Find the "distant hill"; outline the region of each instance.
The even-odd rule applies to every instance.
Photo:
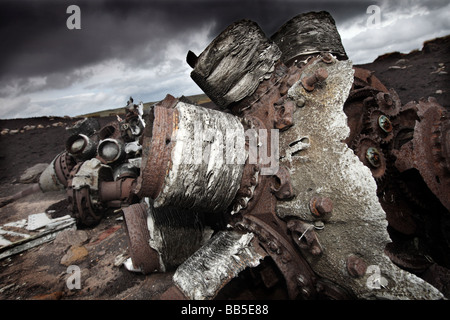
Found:
[[[126,113],[125,112],[125,106],[122,107],[99,111],[81,115],[77,116],[81,118],[86,117],[106,117],[118,115]],[[211,101],[206,95],[207,94],[200,94],[196,95],[186,96],[186,98],[199,105],[200,105],[212,102]],[[151,106],[159,102],[160,101],[156,101],[154,102],[148,102],[144,103],[144,113],[145,113],[149,110]]]

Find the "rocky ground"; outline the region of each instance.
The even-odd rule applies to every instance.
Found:
[[[170,285],[172,272],[144,275],[126,270],[121,263],[128,255],[126,232],[120,213],[113,213],[102,220],[100,224],[92,228],[79,229],[73,228],[60,232],[54,240],[0,260],[0,300],[33,299],[103,299],[126,300],[157,299]],[[33,181],[33,175],[24,176],[25,170],[41,163],[49,164],[59,152],[63,151],[68,134],[65,128],[70,126],[79,119],[66,117],[62,118],[40,118],[0,120],[0,198],[5,198],[28,188]],[[372,71],[389,88],[394,88],[399,95],[403,104],[409,101],[431,96],[435,97],[439,103],[449,109],[450,36],[425,43],[423,48],[408,54],[392,53],[381,56],[372,63],[359,66]],[[0,207],[0,225],[26,219],[32,214],[46,212],[54,218],[68,214],[65,192],[51,192],[46,194],[36,193]],[[281,298],[285,297],[282,289],[276,287],[270,292],[258,290],[242,290],[241,283],[234,281],[220,297],[228,299]],[[71,274],[69,266],[78,266],[81,273],[80,289],[70,288]],[[101,126],[110,121],[112,117],[99,119]]]

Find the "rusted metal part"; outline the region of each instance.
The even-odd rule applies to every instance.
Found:
[[[104,205],[99,197],[100,186],[103,181],[112,181],[112,170],[109,166],[103,165],[98,159],[94,158],[93,159],[83,162],[78,163],[71,172],[66,191],[68,195],[69,204],[71,205],[73,217],[77,220],[77,224],[83,224],[87,226],[92,226],[98,223],[103,217],[105,208]]]
[[[125,147],[123,141],[120,139],[107,138],[100,141],[97,148],[97,154],[98,154],[97,158],[103,163],[108,164],[117,163],[123,161],[125,157]]]
[[[292,299],[302,298],[303,299],[313,299],[316,294],[315,284],[316,276],[311,268],[294,247],[292,240],[288,238],[286,224],[278,220],[279,225],[274,225],[273,221],[278,221],[272,215],[268,214],[257,213],[257,215],[250,214],[244,215],[242,220],[237,223],[237,226],[248,230],[257,235],[260,244],[266,251],[274,261],[285,279],[289,296]]]
[[[315,256],[319,256],[322,252],[322,248],[320,244],[319,240],[314,230],[314,225],[306,223],[300,220],[294,219],[288,222],[287,225],[288,228],[291,232],[292,237],[297,246],[301,249],[307,250],[310,253]]]
[[[295,196],[295,193],[293,187],[291,183],[289,170],[285,167],[280,167],[277,173],[274,175],[275,179],[275,183],[271,188],[272,193],[273,193],[278,200],[282,200],[289,199]]]
[[[55,171],[57,179],[66,187],[68,183],[68,179],[70,178],[70,173],[75,166],[76,164],[76,160],[70,155],[66,152],[63,152],[55,159],[54,166]]]
[[[100,182],[99,189],[99,193],[98,191],[100,201],[106,204],[107,207],[120,207],[125,204],[130,204],[136,201],[134,189],[136,183],[136,179],[132,178],[124,178],[114,181],[104,181]]]
[[[293,114],[296,108],[296,107],[293,101],[286,101],[285,103],[283,99],[283,104],[281,105],[277,105],[275,106],[276,114],[274,125],[276,129],[285,130],[289,128],[289,127],[293,125],[293,119],[292,121]]]
[[[78,134],[70,136],[66,142],[66,152],[80,161],[84,161],[90,159],[95,156],[97,147],[97,143],[98,142],[83,134]]]
[[[172,141],[172,132],[178,124],[178,120],[173,112],[173,108],[177,101],[173,96],[168,95],[163,101],[154,106],[153,112],[150,112],[146,120],[147,124],[143,134],[143,149],[141,171],[136,190],[138,195],[142,197],[146,196],[154,199],[159,195],[162,190],[166,173],[169,168],[169,161],[174,145]]]
[[[394,263],[404,269],[415,273],[419,273],[424,271],[430,267],[433,263],[432,259],[428,256],[417,252],[411,253],[412,250],[406,251],[399,245],[393,242],[386,244],[385,252]]]
[[[389,91],[374,74],[374,72],[363,68],[355,67],[356,66],[353,67],[354,73],[354,82],[352,86],[352,91],[353,91],[359,88],[369,87],[382,92],[388,93]]]
[[[310,210],[314,217],[324,221],[330,219],[332,213],[333,207],[333,202],[330,198],[326,197],[321,197],[313,196],[310,201],[309,206]]]
[[[304,88],[308,91],[312,91],[314,90],[314,86],[316,83],[324,81],[328,76],[328,74],[327,70],[323,68],[318,68],[312,75],[303,77],[301,81],[302,84]]]
[[[378,106],[375,98],[377,94],[382,93],[388,94],[390,92],[371,71],[361,68],[353,67],[354,73],[354,80],[348,97],[344,105],[344,110],[348,118],[347,122],[350,129],[350,134],[345,141],[350,146],[357,136],[363,133],[369,133],[373,139],[377,140],[379,139],[378,134],[381,133],[381,136],[391,138],[391,136],[383,131],[380,131],[378,124],[377,126],[378,119],[374,120],[370,119],[370,113],[375,112],[383,114],[381,110],[378,110]]]
[[[42,173],[39,179],[39,186],[43,192],[63,190],[67,185],[67,181],[71,171],[74,167],[75,163],[74,159],[69,156],[66,152],[62,152],[54,158],[48,167]]]
[[[415,214],[411,207],[410,203],[405,197],[404,193],[399,193],[398,187],[393,188],[394,183],[392,181],[387,189],[384,190],[382,195],[379,196],[380,202],[382,206],[386,213],[386,218],[388,222],[389,227],[398,232],[404,235],[412,235],[416,233],[418,229],[417,223],[413,217]],[[394,177],[390,177],[391,179]]]
[[[430,98],[426,101],[423,100],[419,102],[418,114],[421,122],[417,122],[414,131],[413,143],[414,149],[414,167],[418,169],[425,182],[430,189],[447,209],[450,210],[450,176],[450,171],[446,164],[448,160],[447,155],[442,152],[443,147],[448,149],[448,141],[444,141],[444,147],[442,144],[443,137],[448,139],[449,133],[449,120],[445,118],[445,109],[436,102],[436,100]]]
[[[158,252],[150,246],[149,242],[150,240],[150,235],[147,223],[148,208],[147,204],[141,202],[122,209],[124,215],[124,219],[126,227],[129,247],[129,251],[133,265],[137,269],[146,274],[153,272],[161,271],[160,261],[160,257]]]
[[[396,90],[390,88],[389,93],[383,92],[379,92],[375,97],[376,103],[377,101],[378,108],[386,114],[390,116],[396,116],[400,112],[401,106],[401,102],[398,95],[395,91]]]
[[[395,144],[392,153],[395,157],[395,166],[398,171],[404,175],[408,174],[410,170],[414,169],[418,171],[429,189],[439,200],[446,209],[450,211],[450,201],[447,196],[450,191],[450,171],[447,165],[448,160],[447,147],[449,124],[445,109],[430,98],[427,100],[422,100],[417,103],[409,103],[400,114],[403,120],[398,124],[399,127],[394,140]],[[402,184],[402,186],[409,189],[409,185]],[[420,195],[420,190],[416,194]]]
[[[119,125],[117,121],[112,121],[101,128],[96,135],[98,135],[98,140],[103,140],[108,138],[115,139],[121,138],[121,133]]]
[[[383,144],[388,143],[393,139],[394,135],[393,126],[390,117],[385,114],[379,109],[374,109],[367,112],[366,117],[365,124],[365,128],[364,132],[372,137],[376,140]]]
[[[354,150],[360,161],[370,169],[374,178],[378,180],[382,179],[385,175],[387,167],[386,159],[381,148],[380,144],[373,140],[370,136],[364,135],[360,135],[356,140]]]

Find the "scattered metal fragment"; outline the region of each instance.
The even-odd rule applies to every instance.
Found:
[[[58,233],[66,229],[75,227],[75,219],[69,215],[53,219],[48,218],[45,213],[41,213],[28,216],[28,221],[24,220],[17,223],[10,223],[0,226],[0,260],[25,251],[47,242],[54,240]],[[13,237],[12,241],[6,241],[1,235],[9,235]],[[17,231],[7,230],[11,227]]]
[[[176,271],[173,278],[175,284],[189,299],[200,300],[211,299],[215,297],[220,289],[247,267],[256,267],[265,255],[253,240],[254,236],[252,233],[242,233],[234,231],[221,231],[185,261]]]

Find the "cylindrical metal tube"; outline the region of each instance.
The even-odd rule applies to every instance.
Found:
[[[326,52],[333,54],[340,60],[348,60],[347,56],[333,18],[328,12],[322,11],[320,12],[311,12],[298,15],[293,18],[284,24],[271,38],[278,46],[282,52],[281,60],[285,64],[289,66],[299,57]]]
[[[246,157],[244,129],[238,118],[226,113],[197,106],[168,97],[160,106],[155,106],[153,114],[153,121],[148,127],[152,127],[152,133],[145,131],[143,143],[143,159],[141,167],[141,176],[138,180],[138,189],[141,196],[147,196],[154,199],[154,207],[171,206],[209,211],[224,211],[232,201],[239,187]]]
[[[123,142],[119,140],[115,139],[108,138],[101,141],[98,146],[97,150],[98,156],[102,162],[107,163],[107,164],[117,162],[125,157],[125,150]]]
[[[71,155],[76,158],[80,160],[87,160],[95,156],[97,146],[95,142],[87,136],[83,134],[75,134],[68,138],[66,142],[66,151]]]
[[[212,41],[210,45],[195,59],[194,68],[191,74],[192,78],[199,86],[211,99],[218,106],[225,107],[233,103],[241,100],[253,94],[262,80],[270,78],[274,69],[274,65],[281,58],[281,53],[276,44],[269,40],[259,26],[254,22],[247,20],[241,20],[231,25]]]
[[[39,185],[43,193],[44,192],[63,190],[67,185],[67,181],[69,177],[71,171],[75,164],[75,160],[66,152],[62,152],[55,157],[49,165],[42,173],[39,179]]]

